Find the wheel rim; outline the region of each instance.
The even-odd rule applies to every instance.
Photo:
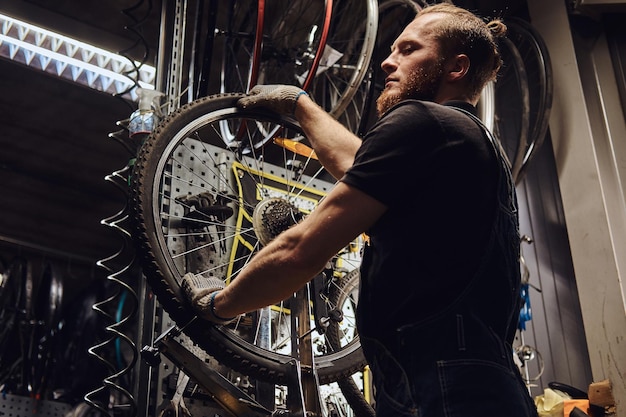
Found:
[[[184,305],[179,288],[180,279],[187,272],[217,276],[230,283],[261,246],[254,230],[254,208],[259,203],[281,198],[306,215],[335,184],[314,157],[306,152],[306,142],[294,122],[277,123],[276,116],[266,115],[265,119],[250,115],[232,106],[207,112],[198,110],[198,116],[175,126],[175,133],[160,138],[167,142],[154,153],[154,173],[142,172],[150,164],[138,163],[134,177],[155,176],[149,192],[152,223],[145,228],[155,230],[155,240],[150,249],[163,254],[155,259],[170,290],[180,305]],[[216,328],[221,338],[230,340],[256,356],[267,357],[284,364],[291,360],[290,315],[289,300],[268,308],[243,316],[230,326]],[[318,356],[316,363],[327,369],[320,374],[321,381],[337,379],[336,371],[343,373],[342,369],[329,369],[348,355],[354,354],[362,361],[358,339],[336,351],[331,350],[323,334],[315,334],[313,340]],[[338,254],[333,261],[333,277],[340,278],[358,267],[360,263],[360,240]],[[144,201],[141,210],[146,210],[146,194],[138,198]],[[276,144],[276,131],[284,143],[280,146]]]
[[[252,63],[254,36],[253,20],[248,10],[240,15],[249,17],[235,19],[224,33],[224,53],[222,64],[220,93],[245,92],[249,84],[285,84],[302,86],[309,73],[318,49],[324,25],[325,11],[324,2],[307,0],[284,2],[271,2],[266,12],[267,20],[264,25],[261,63]],[[362,108],[368,89],[367,84],[363,82],[367,75],[377,32],[377,0],[335,0],[322,60],[307,90],[317,103],[339,120],[351,131],[355,131],[363,112]],[[257,78],[251,81],[249,73],[252,67],[258,68]]]

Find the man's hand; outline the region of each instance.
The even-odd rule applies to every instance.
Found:
[[[292,116],[295,111],[298,98],[302,95],[307,93],[300,88],[292,85],[257,85],[251,89],[247,96],[242,98],[238,102],[238,106],[244,109],[259,107],[264,107],[279,114]]]
[[[218,292],[226,287],[221,279],[214,277],[205,277],[191,273],[187,273],[183,278],[181,285],[184,294],[196,314],[203,319],[219,324],[228,324],[236,318],[226,318],[220,317],[215,314],[214,299]]]

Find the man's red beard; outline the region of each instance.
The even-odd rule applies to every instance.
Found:
[[[407,99],[413,99],[429,101],[434,101],[438,89],[443,75],[443,63],[437,62],[430,69],[420,68],[411,74],[406,83],[400,84],[400,93],[392,94],[386,89],[383,90],[376,102],[378,115],[380,117],[396,104]]]

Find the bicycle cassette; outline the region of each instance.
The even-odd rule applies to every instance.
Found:
[[[281,233],[302,220],[303,215],[296,206],[284,199],[280,198],[270,198],[262,201],[255,207],[253,215],[253,228],[255,233],[261,244],[265,246]]]

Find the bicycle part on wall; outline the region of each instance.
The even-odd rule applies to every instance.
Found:
[[[384,88],[386,74],[380,66],[383,61],[389,54],[391,46],[395,40],[406,26],[412,21],[418,12],[422,9],[423,5],[419,2],[412,0],[384,0],[379,2],[378,9],[378,27],[376,38],[375,46],[372,52],[370,81],[368,85],[367,100],[364,106],[364,116],[362,117],[355,133],[362,135],[377,121],[376,100]]]
[[[534,386],[534,382],[538,381],[544,372],[544,361],[542,355],[535,347],[530,345],[525,342],[524,334],[526,330],[526,322],[532,321],[532,313],[529,289],[532,288],[541,293],[541,289],[535,286],[530,283],[530,272],[523,256],[523,248],[522,246],[520,257],[521,276],[522,280],[521,291],[520,295],[523,302],[520,312],[517,333],[517,341],[514,347],[515,358],[517,360],[522,377],[529,391]],[[531,244],[534,241],[528,236],[524,234],[521,238],[521,243]],[[537,368],[536,375],[531,376],[529,366],[532,362]]]
[[[32,388],[31,396],[38,398],[46,398],[49,381],[52,376],[50,372],[58,349],[59,341],[58,334],[61,327],[61,310],[63,298],[63,282],[61,277],[53,266],[48,263],[44,268],[42,277],[38,284],[37,297],[33,306],[34,325],[31,334],[32,344],[29,354],[30,358],[30,369]]]
[[[371,81],[368,87],[367,101],[364,105],[363,115],[356,131],[359,135],[363,135],[377,120],[376,109],[376,99],[384,88],[385,73],[380,66],[383,61],[388,55],[392,44],[402,31],[414,18],[421,9],[427,4],[420,0],[381,0],[378,6],[378,28],[376,42],[371,61]],[[490,83],[485,86],[477,106],[478,115],[489,130],[494,131],[495,99],[494,83]]]
[[[8,264],[2,274],[2,291],[0,295],[0,317],[2,321],[2,330],[0,342],[0,382],[4,387],[3,391],[23,395],[29,395],[28,388],[30,381],[28,363],[28,348],[30,340],[29,334],[31,327],[27,324],[32,321],[32,292],[33,288],[32,269],[29,261],[21,257],[17,257]]]
[[[543,39],[529,23],[520,19],[510,18],[505,21],[507,28],[507,36],[503,41],[501,48],[504,64],[495,86],[496,106],[495,128],[494,132],[503,145],[512,164],[512,169],[516,184],[521,180],[528,165],[543,142],[547,133],[549,117],[552,104],[553,90],[552,69],[549,55]]]
[[[354,132],[361,118],[368,87],[363,82],[367,73],[377,30],[377,0],[336,0],[332,1],[308,0],[286,1],[238,0],[231,3],[225,29],[216,29],[217,34],[216,40],[223,43],[223,50],[220,86],[220,93],[245,92],[257,84],[286,84],[297,85],[308,91],[313,99]]]
[[[259,110],[240,110],[235,103],[244,94],[229,94],[203,98],[184,106],[167,117],[146,141],[139,152],[131,183],[134,213],[138,228],[139,246],[145,260],[146,276],[160,303],[181,328],[194,317],[182,298],[179,286],[180,279],[187,272],[217,276],[230,283],[259,248],[260,244],[254,231],[254,207],[267,199],[283,199],[298,210],[297,215],[307,215],[335,183],[307,149],[306,142],[295,121]],[[226,365],[251,377],[280,384],[286,382],[297,343],[292,342],[290,310],[300,301],[292,299],[244,316],[229,326],[215,326],[198,321],[188,326],[186,332],[210,354]],[[363,369],[365,363],[357,336],[337,349],[328,340],[320,323],[329,322],[321,320],[311,324],[318,329],[312,342],[318,354],[315,359],[321,383],[327,383],[353,374]],[[360,264],[360,239],[335,256],[325,277],[328,286],[333,286]],[[313,292],[313,303],[324,303],[330,311],[336,307]]]
[[[0,332],[0,384],[3,393],[7,393],[45,400],[53,398],[52,389],[49,383],[52,373],[53,362],[59,352],[59,343],[58,332],[62,326],[61,313],[63,290],[63,280],[49,261],[43,266],[41,279],[34,279],[32,261],[22,256],[17,256],[0,270],[0,324],[2,328]]]
[[[336,1],[333,8],[333,15],[328,39],[322,53],[322,59],[310,86],[307,90],[316,102],[336,118],[351,131],[356,133],[360,122],[363,117],[369,89],[368,75],[378,29],[378,4],[376,0]]]

